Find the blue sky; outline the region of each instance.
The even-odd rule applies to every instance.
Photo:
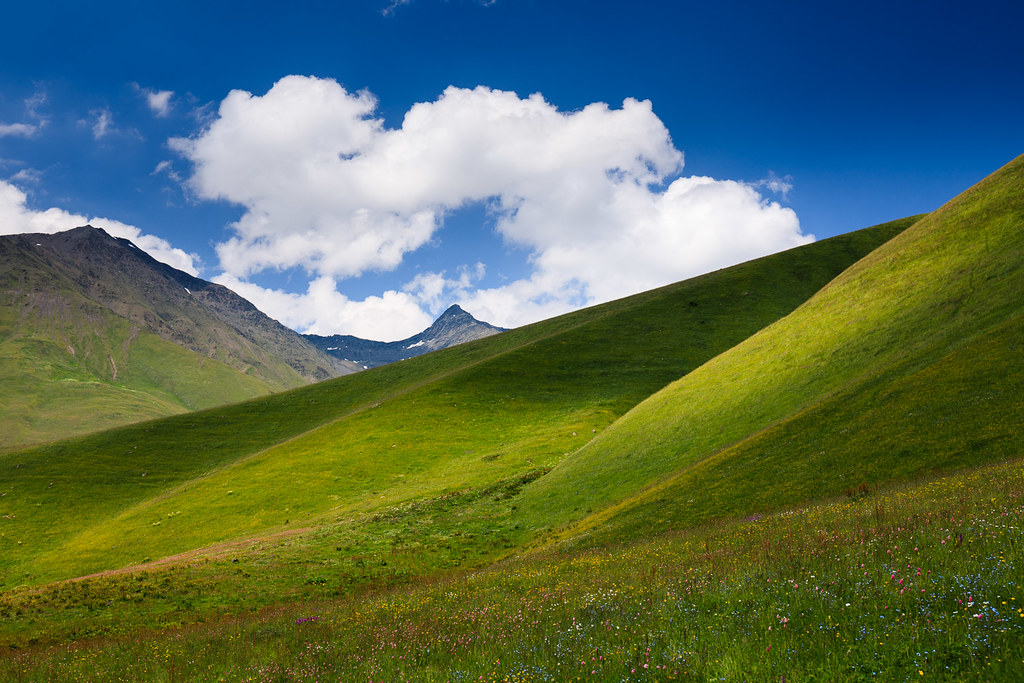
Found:
[[[1024,8],[1009,2],[710,3],[507,0],[357,0],[341,3],[26,3],[5,7],[0,30],[0,232],[49,231],[74,227],[82,218],[132,239],[157,257],[234,288],[274,317],[302,331],[394,339],[412,335],[455,301],[488,322],[511,326],[666,283],[783,248],[934,208],[1024,151]]]

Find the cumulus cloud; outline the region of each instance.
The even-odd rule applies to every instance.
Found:
[[[59,208],[51,208],[41,211],[28,208],[26,193],[10,182],[0,181],[0,234],[39,233],[51,234],[86,225],[102,228],[113,236],[127,239],[159,261],[194,275],[199,275],[194,263],[195,258],[180,249],[172,247],[166,240],[142,232],[139,228],[111,219],[74,214]]]
[[[453,300],[466,300],[474,288],[474,285],[482,279],[486,272],[486,265],[478,261],[473,267],[464,266],[459,269],[458,278],[447,278],[445,272],[432,272],[420,273],[412,280],[403,286],[402,290],[412,295],[418,303],[433,315],[440,314]]]
[[[535,254],[531,277],[496,288],[475,291],[461,300],[465,307],[502,326],[517,326],[583,306],[632,294],[811,241],[812,237],[801,235],[793,211],[765,200],[748,184],[705,177],[688,177],[675,180],[661,193],[637,187],[616,193],[602,208],[601,219],[607,229],[595,240],[565,231],[548,233],[548,239]]]
[[[684,158],[648,101],[626,99],[618,109],[598,102],[577,111],[562,112],[537,93],[528,97],[487,88],[449,88],[436,100],[411,106],[399,128],[388,128],[378,116],[376,99],[369,92],[350,93],[333,80],[289,75],[262,96],[234,90],[221,102],[217,117],[195,137],[170,141],[171,146],[194,164],[189,186],[198,198],[227,200],[245,208],[242,218],[230,226],[235,235],[216,247],[226,276],[240,282],[262,270],[303,267],[324,285],[369,271],[394,269],[406,255],[433,240],[448,213],[472,204],[487,205],[496,231],[509,243],[525,249],[533,272],[527,278],[484,291],[441,276],[410,282],[402,293],[429,309],[446,297],[458,299],[489,322],[511,326],[636,292],[806,242],[794,212],[762,197],[755,185],[698,177],[679,177]]]
[[[350,299],[338,291],[337,282],[329,276],[322,276],[311,281],[305,293],[291,293],[264,288],[226,273],[212,279],[257,304],[263,312],[287,326],[305,333],[328,335],[342,332],[364,338],[385,341],[393,341],[406,338],[430,325],[433,320],[432,316],[423,311],[417,298],[405,292],[389,290],[378,296],[371,296],[361,301]]]

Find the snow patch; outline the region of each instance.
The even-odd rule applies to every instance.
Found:
[[[417,342],[406,347],[405,346],[406,350],[425,345],[425,341],[420,340],[422,341]]]

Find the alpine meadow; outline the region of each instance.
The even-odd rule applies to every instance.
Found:
[[[145,420],[89,432],[89,415],[72,414],[76,436],[54,440],[47,424],[33,431],[35,446],[0,450],[0,679],[15,681],[309,681],[1022,680],[1024,674],[1024,164],[1023,155],[933,211],[832,237],[643,293],[352,374],[322,380],[334,362],[315,348],[301,358],[324,365],[320,378],[252,352],[241,371],[235,355],[221,354],[209,376],[176,376],[191,358],[144,334],[135,352],[167,373],[114,376],[85,388]],[[42,348],[37,328],[1,337],[3,396],[24,415],[41,408],[74,379],[50,346],[29,371],[49,378],[38,403],[18,378],[25,348]],[[93,312],[85,298],[73,314],[96,323],[94,360],[103,371],[128,327]],[[208,382],[222,383],[209,404],[181,396],[202,395]],[[0,324],[14,330],[14,313]]]

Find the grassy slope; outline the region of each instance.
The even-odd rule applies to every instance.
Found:
[[[1024,338],[1021,310],[1022,157],[875,252],[790,316],[658,393],[568,458],[547,449],[567,442],[565,426],[626,409],[626,387],[653,368],[607,378],[597,364],[573,408],[592,410],[555,417],[514,470],[562,459],[552,472],[527,485],[530,476],[395,505],[404,496],[428,496],[444,471],[450,485],[471,484],[459,462],[492,479],[526,441],[505,442],[499,449],[447,454],[447,471],[422,458],[417,471],[389,469],[378,483],[397,493],[366,499],[308,535],[262,541],[211,563],[6,593],[0,599],[1,642],[26,643],[36,634],[63,640],[191,621],[189,614],[243,612],[279,599],[326,598],[189,630],[10,657],[0,671],[25,680],[201,677],[453,680],[718,678],[1016,680],[1024,669],[1020,576],[1021,460],[893,490],[890,480],[1019,454],[1022,390],[1019,361]],[[480,344],[390,369],[402,376],[364,375],[375,387],[338,382],[316,387],[346,408],[380,398],[379,417],[360,424],[400,448],[424,431],[390,432],[417,417],[450,427],[521,407],[511,389],[496,408],[480,408],[480,392],[528,372],[545,417],[558,409],[564,372],[590,366],[587,354],[558,348],[575,331],[584,339],[600,339],[600,319],[561,318],[539,339],[501,335],[502,352]],[[305,434],[331,414],[306,389],[234,408],[219,438],[204,415],[192,423],[225,467],[200,483],[203,505],[215,513],[212,482],[254,484],[256,472],[310,476],[287,493],[310,500],[341,482],[322,485],[301,466],[338,460],[325,451],[338,444],[371,450],[370,434],[345,434],[341,423]],[[592,493],[609,506],[567,533],[597,548],[583,553],[553,550],[446,583],[337,601],[357,566],[378,586],[405,557],[473,544],[462,531],[511,533],[512,524],[547,525],[580,517]],[[835,494],[852,487],[852,500],[758,519],[701,524],[710,518],[743,515]],[[640,309],[620,301],[604,312],[610,331],[632,313],[634,326],[660,327]],[[236,462],[257,445],[290,433],[296,448]],[[121,530],[138,535],[157,501],[126,511]],[[449,446],[466,447],[493,427],[458,427]],[[633,347],[668,366],[673,356],[663,341]],[[173,439],[184,424],[165,420],[149,425]],[[250,514],[261,514],[250,493],[240,489],[220,501],[244,497]],[[685,295],[669,306],[678,312],[702,307]],[[375,554],[352,542],[362,532],[378,546]],[[261,405],[272,426],[244,413]],[[722,406],[723,413],[699,411],[699,400]],[[200,449],[183,467],[201,468]],[[300,466],[280,469],[288,457],[304,459]],[[863,498],[856,486],[881,481]],[[429,444],[406,457],[430,456]],[[687,531],[654,537],[667,528]]]
[[[79,294],[76,285],[34,255],[0,253],[5,267],[0,279],[0,418],[0,449],[9,449],[152,418],[244,400],[284,388],[282,384],[261,380],[216,360],[191,351],[149,332],[140,332],[132,323]],[[291,387],[303,381],[288,367],[294,378]]]
[[[753,513],[924,471],[959,467],[1024,452],[1024,438],[1019,429],[1024,412],[1024,379],[1019,360],[1024,338],[1024,198],[1024,160],[1023,156],[931,214],[862,260],[790,315],[653,396],[554,471],[523,491],[524,518],[566,521],[583,504],[611,506],[575,529],[576,534],[604,525],[600,538],[641,537],[659,529],[684,527],[714,517]]]
[[[913,222],[908,219],[796,249],[647,293],[423,357],[260,400],[135,426],[0,457],[0,525],[1,585],[30,584],[128,564],[243,535],[294,526],[329,513],[335,518],[496,481],[555,464],[646,396],[793,309],[851,263]]]
[[[636,544],[585,552],[553,552],[507,561],[489,569],[404,589],[286,605],[187,628],[140,635],[137,611],[158,595],[178,590],[185,605],[209,599],[211,588],[184,573],[148,573],[59,585],[44,593],[0,597],[0,620],[20,625],[74,606],[79,620],[72,635],[126,634],[53,648],[0,648],[0,679],[29,681],[80,680],[244,680],[503,681],[828,680],[1020,680],[1024,672],[1024,594],[1021,588],[1024,469],[1020,460],[907,486],[883,488],[860,500],[834,502],[754,520],[705,525]],[[255,568],[244,556],[239,564],[227,564],[216,582],[219,594]],[[150,604],[145,627],[179,615],[155,613]]]
[[[85,359],[70,355],[53,340],[60,334],[15,334],[0,342],[0,402],[3,406],[0,422],[0,447],[8,449],[113,427],[124,424],[247,399],[269,393],[271,388],[256,378],[240,373],[219,361],[202,356],[148,333],[139,333],[128,346],[122,341],[131,335],[130,326],[110,316],[102,327],[75,348],[80,353],[84,350],[95,352]],[[117,375],[107,357],[116,355]]]

